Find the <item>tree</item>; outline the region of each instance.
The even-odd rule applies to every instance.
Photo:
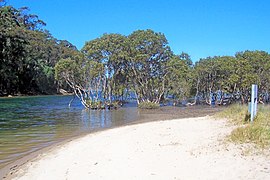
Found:
[[[219,90],[232,93],[235,91],[235,84],[238,78],[235,75],[236,60],[234,57],[226,56],[216,56],[214,57],[209,57],[204,59],[200,59],[200,61],[196,62],[194,67],[193,86],[195,90],[196,88],[196,95],[197,97],[199,93],[201,94],[207,99],[210,94],[211,93]]]
[[[133,88],[137,96],[137,101],[139,105],[142,102],[148,102],[159,103],[161,99],[164,95],[166,86],[166,78],[168,71],[167,67],[167,63],[172,55],[172,53],[168,45],[167,39],[164,35],[160,33],[156,33],[151,30],[139,30],[134,32],[130,35],[128,37],[130,45],[130,49],[129,51],[130,55],[128,60],[127,65]]]
[[[91,94],[102,94],[105,100],[108,100],[111,104],[112,98],[123,96],[124,92],[130,89],[136,92],[138,104],[142,102],[148,102],[159,103],[165,92],[168,91],[167,85],[168,81],[167,77],[168,71],[168,62],[172,54],[166,40],[165,36],[160,33],[156,33],[151,30],[142,31],[140,30],[134,32],[130,35],[128,37],[117,34],[105,34],[99,38],[93,40],[86,43],[82,50],[86,58],[83,63],[79,64],[79,69],[84,69],[89,66],[88,71],[80,71],[80,74],[81,82],[88,82],[84,85],[77,85],[80,84],[78,80],[70,80],[74,71],[69,70],[66,72],[68,68],[63,65],[70,63],[72,68],[75,61],[67,61],[61,60],[56,67],[57,79],[61,76],[68,74],[72,74],[64,77],[65,81],[74,89],[80,86],[80,90],[76,90],[73,92],[85,92],[81,94],[87,94],[86,91]],[[88,99],[96,101],[99,99],[93,99],[91,95]]]
[[[86,55],[88,57],[89,61],[93,61],[98,62],[103,64],[103,88],[101,88],[105,99],[108,99],[111,104],[113,95],[119,94],[123,94],[124,89],[123,83],[127,82],[125,72],[125,63],[127,55],[127,50],[126,52],[127,44],[127,38],[119,34],[105,34],[101,37],[93,40],[86,43],[82,50]],[[91,71],[95,71],[94,69]]]
[[[0,94],[9,93],[7,94],[12,94],[13,91],[18,91],[16,84],[20,82],[19,79],[19,73],[21,70],[24,63],[25,51],[26,51],[25,47],[27,42],[24,36],[25,32],[24,28],[20,26],[19,22],[17,20],[19,11],[9,6],[4,6],[0,8],[0,44],[0,54],[1,52],[0,59],[1,57],[0,65],[0,69],[1,73],[0,82],[1,89],[0,90]]]
[[[51,36],[49,32],[43,28],[46,24],[41,20],[39,19],[37,15],[29,14],[29,11],[27,7],[16,9],[14,7],[1,4],[0,11],[0,51],[0,71],[2,74],[0,78],[0,95],[11,94],[16,94],[20,93],[25,94],[37,94],[35,93],[49,94],[56,93],[57,86],[55,83],[54,74],[54,70],[53,68],[58,60],[62,58],[72,57],[77,50],[75,46],[66,41],[60,41]]]
[[[228,56],[216,57],[210,57],[203,59],[196,63],[194,68],[195,72],[195,76],[197,79],[197,92],[201,92],[205,95],[210,93],[212,91],[221,90],[230,94],[239,96],[244,104],[247,102],[250,95],[250,88],[252,84],[259,84],[259,91],[268,93],[269,87],[270,78],[269,73],[270,61],[270,57],[268,53],[263,51],[245,51],[236,53],[235,57]],[[193,86],[195,88],[195,82]]]
[[[182,52],[179,56],[180,59],[184,61],[185,61],[186,64],[191,67],[193,66],[193,63],[189,54],[184,52]]]
[[[167,77],[168,81],[168,93],[172,95],[178,99],[181,99],[186,98],[190,96],[191,87],[192,83],[191,80],[192,78],[191,69],[189,65],[186,60],[182,59],[181,60],[179,56],[173,56],[168,62],[167,66],[168,68],[168,73]]]
[[[74,59],[69,58],[65,59],[60,59],[58,63],[56,64],[55,69],[55,78],[61,83],[67,83],[74,93],[85,107],[88,108],[90,107],[87,101],[86,97],[90,96],[87,90],[88,90],[89,83],[89,79],[88,78],[90,77],[89,73],[90,73],[89,69],[90,65],[86,62],[83,55],[82,54],[78,54],[78,55],[74,57]]]

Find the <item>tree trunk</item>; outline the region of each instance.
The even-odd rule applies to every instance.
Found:
[[[73,98],[71,99],[69,103],[69,107],[71,107],[71,103],[73,102],[75,98],[75,94],[73,94]]]

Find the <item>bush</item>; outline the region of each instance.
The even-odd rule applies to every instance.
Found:
[[[157,103],[149,102],[140,102],[142,103],[138,104],[138,107],[141,109],[156,109],[160,107],[161,106]]]
[[[92,109],[104,109],[105,108],[102,102],[100,101],[94,102],[96,101],[86,100],[86,104]]]

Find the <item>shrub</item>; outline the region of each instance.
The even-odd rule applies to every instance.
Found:
[[[138,107],[141,109],[156,109],[160,107],[161,106],[157,103],[149,102],[140,102],[142,103],[138,104]]]

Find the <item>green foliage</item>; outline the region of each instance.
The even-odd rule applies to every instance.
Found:
[[[125,63],[127,56],[127,50],[128,46],[126,37],[119,34],[105,34],[101,37],[93,40],[86,43],[82,50],[82,51],[87,57],[89,62],[93,65],[90,69],[91,75],[90,81],[91,85],[91,89],[95,91],[102,90],[102,92],[110,102],[112,98],[112,94],[116,95],[123,94],[124,89],[123,86],[127,87],[128,75],[125,70],[126,68]]]
[[[128,62],[129,64],[128,68],[130,76],[132,77],[131,82],[133,84],[133,88],[136,93],[138,97],[139,102],[147,100],[152,102],[159,103],[161,98],[166,91],[166,85],[167,79],[166,75],[168,71],[167,63],[172,55],[171,51],[166,38],[163,34],[155,32],[151,30],[139,30],[134,32],[130,35],[128,37],[130,41],[130,47],[131,51]]]
[[[178,58],[180,57],[174,56],[168,61],[167,65],[168,69],[167,78],[168,82],[167,87],[169,88],[168,93],[173,95],[179,99],[180,99],[191,96],[190,95],[191,87],[192,83],[191,78],[192,80],[191,68],[189,62],[186,61],[188,60],[182,59]],[[182,57],[183,55],[185,53],[182,53]],[[188,56],[187,54],[184,55]]]
[[[137,30],[126,36],[119,34],[105,34],[98,38],[87,42],[80,53],[75,46],[65,40],[57,40],[44,28],[46,24],[35,15],[29,13],[28,7],[18,9],[6,5],[5,1],[0,1],[0,95],[17,94],[17,93],[30,94],[41,93],[46,94],[55,93],[58,87],[68,89],[80,94],[82,99],[84,94],[87,98],[93,98],[89,95],[101,93],[111,104],[113,97],[122,98],[126,92],[131,91],[136,93],[138,103],[146,101],[157,103],[164,99],[165,95],[170,94],[179,99],[202,93],[206,97],[212,91],[220,90],[230,93],[240,92],[242,98],[246,103],[251,84],[258,83],[260,92],[270,90],[270,55],[263,51],[249,51],[239,52],[234,56],[217,56],[204,58],[193,64],[189,54],[183,52],[179,55],[174,55],[164,34],[150,30]],[[98,101],[100,97],[96,94],[94,101]]]
[[[82,50],[90,63],[99,63],[100,68],[89,67],[91,74],[96,74],[91,78],[89,79],[90,85],[90,89],[95,92],[100,91],[104,94],[105,98],[111,101],[112,94],[117,97],[121,97],[128,88],[136,92],[139,102],[146,100],[159,102],[166,90],[166,84],[168,80],[166,76],[167,70],[167,64],[172,54],[168,45],[167,46],[167,41],[164,35],[160,33],[156,33],[151,30],[138,30],[128,36],[124,36],[117,34],[105,34],[99,38],[93,40],[86,43]]]
[[[96,101],[86,100],[86,103],[89,105],[90,109],[105,109],[105,105],[100,101],[94,102]]]
[[[193,66],[193,63],[191,59],[190,55],[184,52],[182,52],[179,56],[179,58],[185,62],[185,64],[191,67]]]
[[[142,102],[138,104],[138,108],[143,109],[156,109],[160,107],[161,106],[157,103],[149,102],[144,101],[146,102]]]
[[[45,23],[39,19],[37,15],[29,14],[29,10],[25,7],[18,9],[11,6],[6,6],[5,4],[0,7],[0,74],[1,72],[0,81],[0,95],[15,94],[19,93],[26,94],[34,94],[38,93],[49,94],[56,92],[56,87],[54,76],[54,71],[53,69],[57,61],[62,57],[73,56],[76,51],[76,48],[66,41],[59,41],[50,35],[49,32],[44,29]]]
[[[193,81],[193,89],[197,89],[197,91],[208,94],[212,91],[222,90],[223,92],[234,93],[238,92],[241,96],[242,102],[247,103],[248,98],[251,85],[256,83],[259,87],[259,92],[269,91],[270,87],[270,56],[267,52],[261,51],[245,51],[236,53],[235,57],[228,56],[216,57],[210,57],[203,59],[195,63],[193,74],[194,74]]]
[[[56,80],[61,81],[68,79],[68,80],[73,81],[71,80],[76,81],[74,80],[78,77],[76,76],[79,70],[78,64],[73,60],[70,58],[66,58],[68,59],[60,59],[58,63],[56,65],[54,69],[55,69],[55,76]]]

